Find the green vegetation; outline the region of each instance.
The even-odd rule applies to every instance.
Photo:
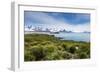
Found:
[[[57,38],[52,35],[40,34],[25,34],[24,42],[25,40],[24,47],[25,47],[24,50],[24,60],[27,61],[38,61],[53,60],[58,60],[73,59],[85,59],[90,58],[90,43],[86,42],[69,41],[65,40],[60,40],[60,38]]]

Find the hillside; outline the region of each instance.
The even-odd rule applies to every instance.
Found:
[[[25,42],[24,47],[25,47],[24,52],[24,60],[27,61],[38,61],[53,60],[60,60],[75,59],[86,59],[90,58],[90,43],[86,42],[83,42],[79,41],[81,42],[74,41],[60,40],[60,38],[57,38],[52,35],[42,34],[25,34],[24,36],[25,40],[24,38]]]

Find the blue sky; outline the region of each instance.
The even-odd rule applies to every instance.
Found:
[[[54,12],[40,12],[28,11],[24,11],[24,22],[25,26],[33,25],[31,26],[35,27],[40,26],[41,27],[45,29],[45,28],[49,28],[52,29],[53,32],[53,29],[56,29],[57,31],[65,29],[69,31],[79,32],[83,32],[86,31],[90,32],[90,14],[86,13],[68,13]]]

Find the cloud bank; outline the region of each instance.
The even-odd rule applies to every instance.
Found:
[[[80,13],[82,14],[78,13],[58,13],[52,12],[54,13],[50,12],[39,12],[25,11],[24,14],[24,21],[25,27],[32,25],[32,27],[37,27],[38,26],[43,28],[44,29],[48,28],[52,30],[53,32],[55,28],[56,31],[63,30],[64,29],[68,31],[79,32],[84,32],[85,31],[90,32],[90,16],[91,15],[87,14],[82,13],[84,14]],[[27,29],[28,28],[24,29],[27,30]]]

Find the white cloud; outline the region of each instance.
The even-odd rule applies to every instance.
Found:
[[[31,17],[31,19],[35,20],[43,24],[38,24],[30,23],[31,25],[40,26],[43,28],[51,28],[53,31],[53,29],[60,30],[67,29],[65,30],[77,32],[82,32],[86,31],[90,32],[90,27],[89,23],[83,24],[73,25],[75,24],[71,25],[73,24],[69,24],[62,20],[57,19],[52,16],[49,15],[45,13],[41,13],[43,12],[37,14],[37,12],[34,12],[34,15],[33,13],[29,13],[29,15],[27,16]]]

